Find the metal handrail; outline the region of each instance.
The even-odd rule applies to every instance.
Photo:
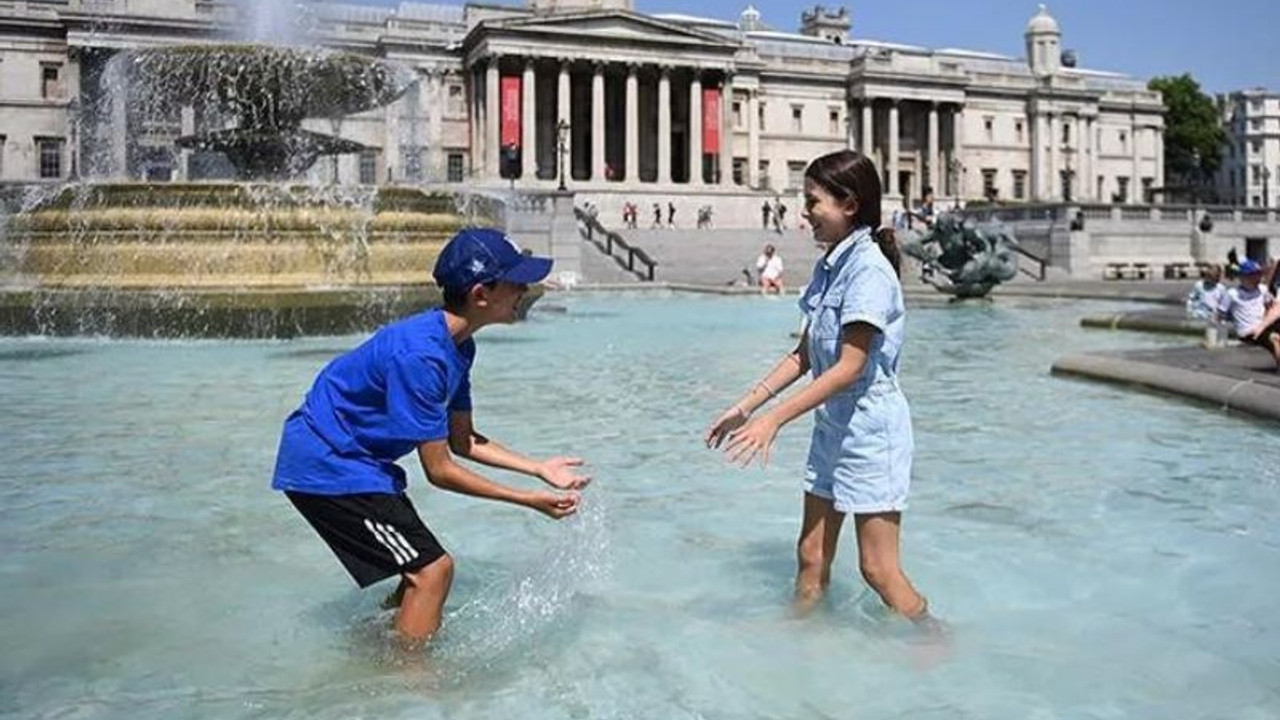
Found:
[[[595,217],[581,208],[574,207],[575,218],[584,225],[583,237],[600,247],[604,252],[624,264],[625,268],[641,279],[653,282],[655,278],[657,263],[643,249],[630,245],[619,233],[609,230]],[[621,252],[625,254],[625,260],[614,253],[615,247]],[[645,267],[644,271],[638,271],[636,267],[637,261]],[[596,239],[597,235],[603,239],[603,245]]]

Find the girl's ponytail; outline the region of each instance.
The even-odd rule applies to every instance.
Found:
[[[884,225],[873,232],[873,237],[882,252],[892,265],[896,274],[901,278],[902,253],[896,238],[896,234],[893,228]]]

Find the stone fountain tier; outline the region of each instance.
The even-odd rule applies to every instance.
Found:
[[[0,273],[0,332],[11,334],[100,334],[118,336],[159,336],[270,337],[362,331],[440,300],[429,272],[442,245],[464,224],[451,195],[430,194],[411,188],[320,188],[266,184],[153,184],[129,183],[72,187],[10,217],[4,232]]]
[[[223,45],[197,45],[139,50],[128,54],[131,85],[139,90],[143,102],[151,101],[214,108],[238,117],[241,128],[295,128],[307,117],[338,118],[391,104],[417,81],[412,70],[374,58],[349,53],[251,44],[227,44]]]
[[[297,176],[312,166],[320,156],[356,153],[369,148],[364,144],[343,138],[300,129],[261,131],[252,129],[231,129],[203,134],[180,137],[175,144],[182,149],[223,152],[243,179],[271,179],[284,180]]]

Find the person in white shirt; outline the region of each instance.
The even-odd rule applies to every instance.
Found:
[[[1186,310],[1188,317],[1207,320],[1214,318],[1223,302],[1227,288],[1221,283],[1222,271],[1221,266],[1213,265],[1207,270],[1204,278],[1194,284],[1186,299]]]
[[[784,268],[782,259],[773,244],[766,244],[756,262],[756,267],[759,285],[763,293],[774,293],[781,294],[784,290],[782,275]]]
[[[1238,272],[1239,284],[1227,291],[1219,308],[1219,318],[1232,321],[1237,336],[1243,343],[1259,346],[1271,352],[1280,371],[1280,313],[1276,309],[1274,299],[1266,288],[1260,287],[1263,268],[1255,261],[1247,259],[1240,263]]]

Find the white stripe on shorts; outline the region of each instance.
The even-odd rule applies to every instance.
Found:
[[[404,552],[407,558],[406,563],[418,557],[419,553],[403,536],[394,526],[384,524],[380,524],[381,529],[385,532],[390,540],[398,545]]]
[[[408,552],[397,543],[397,538],[393,538],[382,524],[373,522],[366,518],[363,523],[377,541],[392,554],[397,564],[403,566],[418,554],[410,547]],[[404,542],[403,537],[398,537],[399,542]],[[400,536],[397,531],[395,536]]]

